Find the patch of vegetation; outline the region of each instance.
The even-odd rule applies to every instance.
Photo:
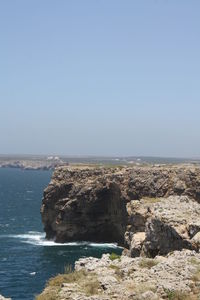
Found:
[[[50,290],[46,290],[41,294],[35,297],[36,300],[58,300],[58,294],[57,296],[58,292],[56,288],[56,290],[48,289]]]
[[[114,265],[110,265],[109,268],[116,270],[120,269],[118,266]]]
[[[196,259],[198,258],[193,257],[190,259],[190,263],[195,267],[196,267],[196,269],[191,279],[192,279],[192,280],[196,286],[199,285],[200,281],[200,260]],[[199,298],[200,300],[200,297]]]
[[[69,274],[73,272],[73,268],[71,264],[67,264],[64,268],[64,272],[65,274]]]
[[[192,282],[198,283],[196,282],[200,282],[200,265],[196,270],[194,274],[191,279],[194,281]]]
[[[151,204],[156,203],[161,201],[160,198],[150,197],[143,197],[142,200],[146,203],[153,203]]]
[[[57,286],[61,287],[63,283],[71,283],[80,281],[84,279],[88,276],[88,274],[85,270],[81,270],[79,271],[75,271],[68,274],[59,274],[55,277],[51,278],[48,283],[48,286]]]
[[[170,300],[197,300],[197,299],[196,295],[190,295],[186,293],[180,291],[174,290],[165,290],[165,291],[167,295],[167,299]]]
[[[142,268],[145,268],[150,269],[155,266],[159,263],[157,260],[153,259],[144,258],[139,262],[139,266]]]
[[[122,169],[127,166],[123,165],[117,164],[104,164],[103,166],[104,168],[108,168],[117,169],[117,168],[121,170]]]
[[[122,279],[124,275],[123,271],[120,269],[121,268],[115,265],[110,265],[109,267],[115,271],[115,274],[118,280]]]
[[[192,265],[200,265],[200,261],[194,257],[189,260]]]
[[[172,300],[200,300],[200,294],[191,294],[185,293],[181,291],[173,290],[168,290],[166,289],[165,291],[166,295],[165,299]],[[156,287],[152,284],[145,283],[141,283],[136,286],[130,286],[128,287],[135,290],[136,296],[134,299],[137,300],[141,299],[140,295],[144,293],[147,291],[151,291],[155,293],[156,293]]]
[[[95,295],[98,294],[99,290],[101,289],[99,281],[96,279],[94,278],[89,281],[85,282],[84,286],[84,290],[87,296]]]
[[[147,291],[150,291],[155,292],[156,290],[155,286],[151,284],[147,283],[141,283],[137,285],[134,289],[134,291],[135,291],[138,296],[139,294],[139,296]]]
[[[109,257],[111,259],[109,260],[113,260],[112,261],[117,259],[121,259],[121,256],[113,252],[114,253],[111,253]]]
[[[76,291],[80,291],[84,293],[88,296],[94,295],[98,293],[101,288],[98,280],[97,279],[96,274],[91,272],[90,273],[85,271],[86,270],[82,270],[78,271],[74,271],[70,273],[64,274],[59,274],[55,277],[51,278],[48,282],[45,289],[42,294],[38,295],[35,300],[55,300],[59,299],[59,298],[58,294],[64,282],[65,283],[76,283],[78,286],[78,290]],[[67,273],[71,269],[67,267]]]

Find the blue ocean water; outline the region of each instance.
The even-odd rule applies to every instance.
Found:
[[[51,171],[23,171],[19,169],[0,169],[0,294],[10,297],[14,300],[32,300],[44,287],[47,280],[51,277],[64,271],[64,267],[68,264],[73,264],[79,257],[90,256],[101,257],[102,253],[114,252],[119,253],[122,251],[116,245],[108,244],[78,243],[56,244],[52,241],[46,241],[41,221],[40,210],[42,195],[44,189],[50,180],[51,175]]]

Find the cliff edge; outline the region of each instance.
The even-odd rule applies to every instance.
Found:
[[[41,210],[42,219],[47,239],[53,239],[57,242],[81,241],[104,242],[114,242],[126,248],[124,252],[127,256],[135,257],[142,255],[153,257],[157,255],[165,255],[171,251],[185,249],[198,251],[200,242],[200,167],[193,165],[175,165],[171,166],[153,166],[106,168],[88,167],[84,168],[64,167],[59,167],[54,171],[51,182],[45,190]]]
[[[75,270],[67,274],[61,274],[49,280],[45,290],[35,299],[92,300],[113,300],[117,299],[128,300],[196,300],[200,299],[200,256],[199,252],[200,244],[200,167],[192,165],[174,165],[172,166],[155,166],[112,168],[80,168],[62,167],[56,169],[49,185],[45,191],[41,211],[47,238],[52,238],[59,242],[83,240],[99,242],[115,242],[124,247],[123,255],[119,257],[115,255],[104,254],[101,259],[89,257],[79,259],[75,264]]]

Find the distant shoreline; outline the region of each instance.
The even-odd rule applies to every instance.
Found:
[[[39,158],[37,159],[33,158],[31,159],[23,158],[19,159],[8,157],[0,158],[0,168],[12,168],[24,170],[52,170],[59,166],[68,164],[67,162],[63,162],[59,157],[55,157],[51,156],[52,157],[42,158],[44,159]]]
[[[39,167],[19,166],[8,165],[4,166],[6,165],[1,166],[0,164],[0,169],[7,169],[5,168],[14,169],[18,169],[27,171],[29,170],[33,170],[38,171],[36,170],[46,171],[53,170],[56,168],[54,167],[49,167],[45,166],[43,167]]]
[[[0,168],[15,168],[23,170],[54,170],[56,167],[69,165],[76,166],[96,166],[103,167],[131,166],[157,165],[184,164],[200,164],[200,160],[198,159],[169,158],[161,157],[88,157],[81,157],[73,156],[75,157],[60,156],[62,157],[54,156],[22,156],[0,155]]]

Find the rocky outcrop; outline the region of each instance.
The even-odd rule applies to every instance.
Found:
[[[115,242],[128,248],[124,253],[132,257],[143,255],[154,257],[158,255],[164,255],[174,250],[189,249],[198,251],[200,242],[200,225],[199,221],[200,213],[200,168],[192,165],[179,166],[149,166],[126,168],[84,168],[60,167],[56,169],[49,185],[45,191],[41,210],[42,218],[47,237],[59,242],[83,240],[99,242]]]
[[[135,257],[141,254],[148,256],[153,257],[159,254],[164,255],[174,250],[191,249],[198,251],[199,247],[200,219],[200,204],[186,196],[171,196],[167,198],[147,198],[135,201],[130,201],[127,206],[131,225],[128,226],[128,230],[125,235],[126,240],[130,250],[130,256]]]
[[[132,300],[162,300],[166,299],[181,300],[196,300],[200,299],[200,173],[199,166],[181,166],[151,166],[127,168],[84,168],[79,169],[67,167],[57,168],[54,173],[51,182],[45,191],[41,211],[45,230],[48,238],[53,238],[59,242],[79,240],[110,242],[115,242],[125,247],[122,256],[119,258],[105,253],[101,259],[93,258],[83,258],[76,262],[74,273],[60,275],[50,280],[44,291],[37,299],[51,299],[74,300],[108,300],[113,299]]]
[[[47,238],[54,238],[58,242],[83,240],[99,242],[115,242],[124,243],[124,233],[126,229],[127,216],[126,205],[126,199],[119,185],[114,180],[108,179],[105,172],[105,177],[103,176],[103,170],[99,169],[95,170],[75,170],[67,168],[58,168],[54,173],[51,183],[45,191],[41,212],[45,230],[47,234]]]
[[[47,295],[54,293],[55,298],[51,299],[76,300],[109,300],[120,299],[127,300],[131,299],[136,300],[154,300],[173,299],[198,300],[200,295],[200,254],[190,250],[174,251],[165,257],[158,256],[153,259],[143,258],[144,257],[130,258],[124,255],[118,259],[111,260],[109,254],[105,254],[101,259],[93,258],[83,258],[76,262],[74,273],[61,275],[51,280],[49,284],[42,294],[37,299],[46,299]]]

